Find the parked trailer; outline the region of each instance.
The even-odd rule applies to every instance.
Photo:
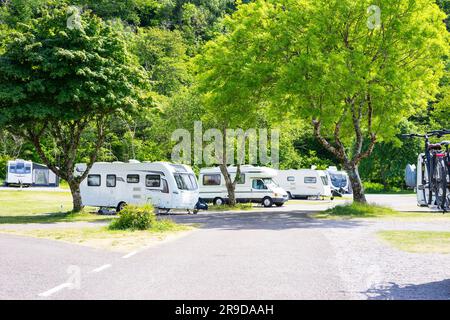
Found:
[[[33,161],[27,161],[20,159],[15,160],[7,162],[7,170],[5,184],[7,186],[32,186],[55,187],[59,187],[59,179],[56,174],[52,172],[49,168],[44,165],[32,162]]]
[[[235,193],[237,202],[245,203],[246,202],[260,203],[266,207],[270,207],[274,204],[281,207],[288,199],[287,193],[275,183],[273,179],[277,176],[277,171],[273,169],[264,167],[257,167],[249,165],[242,165],[240,178],[236,185]],[[205,201],[210,202],[216,205],[222,205],[228,201],[228,194],[224,178],[218,166],[213,168],[205,168],[200,171],[199,179],[200,191],[200,198]],[[237,167],[229,167],[228,171],[234,181],[236,174]]]
[[[351,188],[350,181],[348,175],[345,171],[340,171],[335,167],[329,167],[327,170],[328,174],[330,178],[331,186],[333,194],[338,195],[348,194],[351,193]]]
[[[160,210],[170,211],[171,209],[190,210],[195,211],[196,205],[199,199],[199,191],[195,174],[189,166],[162,162],[145,162],[131,161],[127,163],[118,162],[108,163],[95,163],[91,169],[86,179],[81,183],[80,190],[83,205],[104,208],[116,208],[117,212],[122,210],[126,204],[142,205],[148,202]],[[77,175],[81,175],[86,169],[86,164],[77,164],[75,170]]]
[[[297,198],[319,197],[326,196],[332,196],[331,188],[328,175],[325,171],[309,169],[304,169],[296,170],[292,169],[290,170],[279,170],[275,182],[281,187],[286,190],[290,198],[294,199]]]

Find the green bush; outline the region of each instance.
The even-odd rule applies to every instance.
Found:
[[[118,218],[115,219],[110,223],[109,228],[111,230],[147,230],[151,228],[153,224],[157,221],[153,206],[149,205],[139,206],[127,205],[119,214]]]
[[[363,184],[366,193],[374,193],[372,194],[381,193],[397,193],[402,191],[402,189],[397,187],[389,187],[386,189],[382,184],[373,182],[364,182]]]
[[[363,183],[365,191],[368,193],[380,193],[384,191],[385,191],[385,189],[383,185],[379,183],[371,182],[365,182]]]
[[[6,179],[7,161],[10,160],[9,157],[0,155],[0,180],[2,180]]]

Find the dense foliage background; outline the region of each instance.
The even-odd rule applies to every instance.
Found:
[[[0,55],[4,49],[3,43],[17,30],[24,28],[30,20],[41,15],[44,7],[58,6],[62,3],[78,6],[82,12],[90,11],[104,21],[112,21],[122,24],[130,52],[144,69],[151,85],[151,103],[145,105],[138,114],[121,114],[113,116],[108,125],[110,130],[97,160],[105,161],[125,161],[132,159],[149,161],[170,159],[173,144],[169,141],[172,131],[178,128],[193,130],[193,121],[201,118],[204,107],[192,88],[196,86],[192,61],[204,48],[207,41],[215,38],[226,30],[223,18],[237,9],[237,2],[251,2],[228,0],[52,0],[0,0]],[[414,163],[421,148],[420,141],[409,141],[405,143],[395,138],[377,143],[373,156],[361,162],[360,171],[363,181],[381,183],[387,189],[403,186],[403,169],[407,163]],[[338,164],[337,159],[322,147],[313,136],[311,128],[295,119],[283,119],[281,138],[280,159],[282,168],[305,168],[315,164],[320,168]],[[447,72],[441,83],[441,90],[437,101],[429,104],[426,112],[412,113],[402,121],[400,132],[423,131],[450,127],[449,78],[450,62],[447,57],[442,57],[447,65]],[[39,158],[32,145],[20,137],[0,128],[0,180],[5,174],[5,162],[9,159],[22,158],[40,162]],[[449,15],[450,11],[449,0],[436,0],[437,4]],[[264,116],[255,114],[258,123],[271,124]],[[48,153],[54,148],[54,142],[49,139],[46,144]],[[86,153],[80,152],[77,161],[87,161]],[[89,129],[82,138],[89,140]],[[450,31],[450,23],[448,18],[447,27]]]

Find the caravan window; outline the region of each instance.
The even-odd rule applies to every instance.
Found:
[[[162,181],[162,191],[160,192],[165,193],[167,193],[165,194],[169,193],[169,188],[167,180],[163,179],[161,179]]]
[[[257,180],[253,180],[252,184],[252,188],[258,190],[266,190],[268,189],[263,180],[259,180],[259,179]]]
[[[161,180],[160,175],[146,175],[146,187],[157,188],[159,188],[161,185]]]
[[[323,183],[323,185],[328,186],[328,177],[326,176],[321,176],[321,179]]]
[[[197,180],[195,176],[191,174],[188,175],[188,176],[191,182],[193,189],[194,190],[198,189]]]
[[[176,181],[178,189],[183,190],[195,190],[197,189],[197,185],[195,180],[195,176],[194,176],[190,174],[175,174],[174,177]]]
[[[221,183],[221,175],[219,174],[215,174],[211,175],[203,175],[203,185],[207,186],[220,185]]]
[[[347,180],[346,176],[345,176],[341,174],[332,174],[331,177],[331,182],[334,187],[339,188],[343,188],[347,186]]]
[[[9,172],[12,173],[16,173],[16,166],[14,165],[10,165]]]
[[[106,186],[109,187],[116,187],[116,183],[117,179],[116,175],[107,175],[106,178]]]
[[[139,183],[140,179],[139,175],[133,174],[131,175],[127,175],[127,183]]]
[[[87,182],[88,186],[97,187],[101,185],[101,176],[99,175],[88,175]]]
[[[304,179],[304,183],[307,184],[316,184],[317,182],[317,178],[315,177],[305,177]]]
[[[17,164],[16,162],[16,166],[15,173],[20,174],[26,173],[25,172],[25,167],[24,163],[22,163],[18,162]]]
[[[287,181],[294,182],[295,182],[295,177],[293,176],[289,176],[288,178],[287,176]]]

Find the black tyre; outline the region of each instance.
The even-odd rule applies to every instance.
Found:
[[[263,206],[267,208],[270,207],[272,207],[273,203],[273,202],[272,198],[268,197],[264,197],[266,198],[263,198],[262,203]]]
[[[213,202],[214,205],[219,206],[224,205],[225,203],[224,199],[223,199],[219,197],[218,197],[214,199]]]
[[[435,191],[435,198],[436,204],[439,208],[443,210],[448,209],[447,193],[448,181],[448,172],[447,168],[443,159],[439,159],[436,165],[434,172],[433,182]]]
[[[118,213],[122,211],[125,207],[127,204],[125,202],[121,202],[117,205],[116,210],[117,214]]]

